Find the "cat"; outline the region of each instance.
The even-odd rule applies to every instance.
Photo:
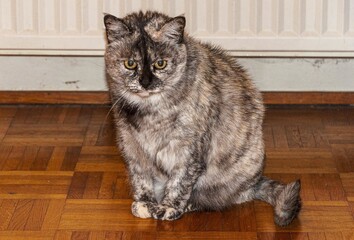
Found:
[[[164,220],[174,220],[180,218],[185,212],[209,210],[221,210],[237,204],[253,200],[262,200],[274,206],[274,222],[281,227],[290,224],[300,211],[300,180],[287,184],[269,179],[263,175],[265,153],[262,132],[264,109],[261,95],[244,69],[238,64],[236,60],[220,48],[197,40],[185,33],[185,16],[170,17],[161,13],[152,11],[142,12],[133,12],[121,19],[106,13],[104,17],[107,40],[105,59],[108,85],[111,99],[118,144],[126,163],[133,194],[132,214],[141,218],[152,218]]]

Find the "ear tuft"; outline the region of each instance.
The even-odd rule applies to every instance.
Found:
[[[106,32],[108,43],[112,42],[113,41],[118,40],[122,38],[130,33],[129,29],[122,19],[116,17],[112,15],[105,13],[104,16],[104,23],[106,28]]]

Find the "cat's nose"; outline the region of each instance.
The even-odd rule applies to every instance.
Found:
[[[152,79],[148,77],[144,77],[142,78],[141,78],[139,82],[142,87],[146,89],[151,85],[152,81]]]

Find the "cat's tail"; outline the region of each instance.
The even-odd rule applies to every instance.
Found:
[[[263,176],[255,186],[255,199],[261,200],[266,202],[270,204],[274,207],[274,220],[277,225],[281,226],[285,226],[291,223],[298,214],[301,208],[301,200],[299,195],[301,186],[300,179],[287,185],[277,181],[269,179]]]

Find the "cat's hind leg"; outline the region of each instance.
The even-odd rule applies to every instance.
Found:
[[[277,225],[281,226],[285,226],[291,223],[298,214],[301,208],[301,200],[299,195],[300,191],[301,185],[299,180],[288,184],[284,184],[280,182],[273,180],[267,178],[263,176],[255,186],[254,189],[254,194],[255,199],[261,200],[266,202],[270,204],[274,207],[274,220]]]

